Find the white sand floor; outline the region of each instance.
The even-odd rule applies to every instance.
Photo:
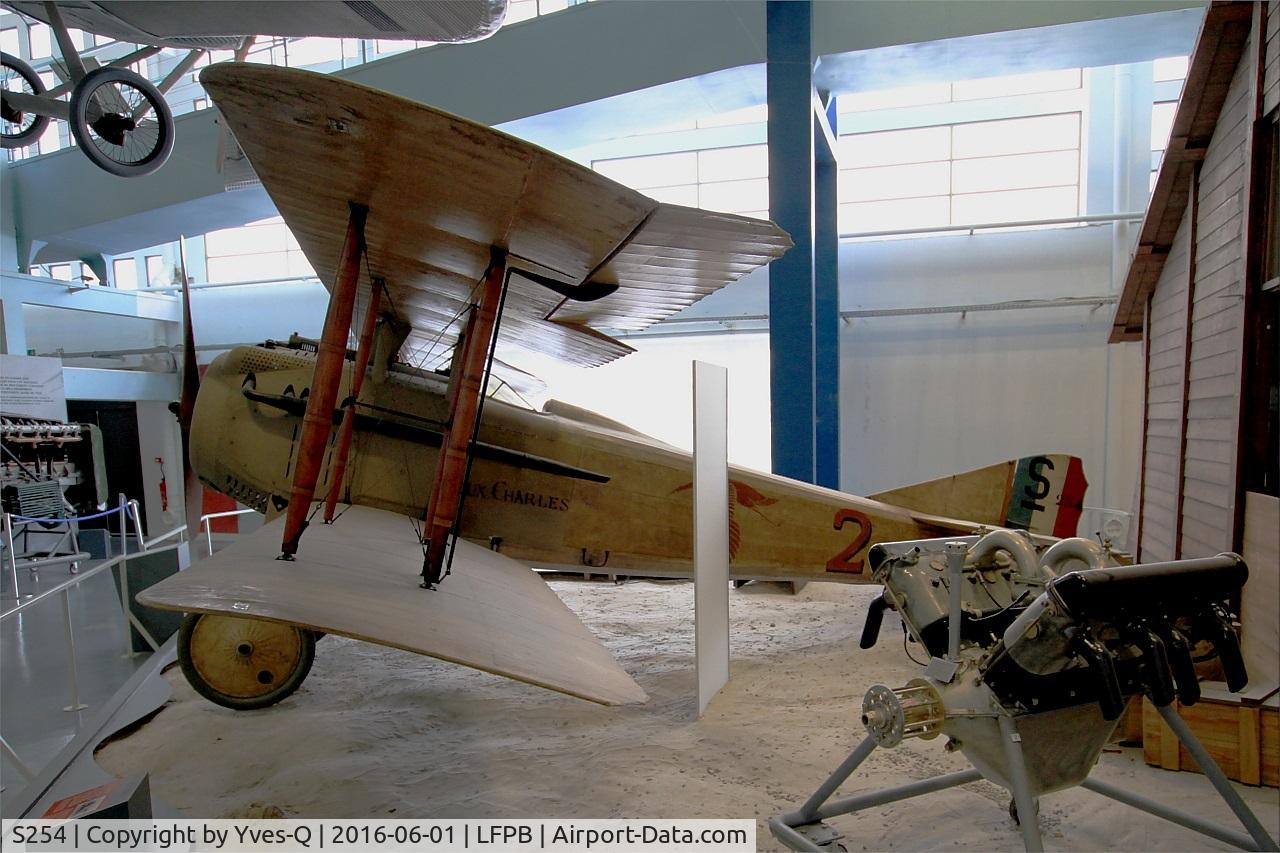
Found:
[[[898,688],[921,670],[904,655],[898,621],[889,614],[878,647],[866,652],[856,647],[866,608],[879,587],[811,584],[795,597],[772,585],[753,585],[731,593],[732,681],[696,723],[691,583],[554,581],[553,586],[651,696],[647,705],[612,709],[419,656],[336,637],[322,639],[311,675],[298,693],[271,709],[233,713],[195,695],[175,666],[164,675],[174,684],[174,700],[144,726],[98,751],[98,762],[117,775],[147,770],[156,795],[191,817],[614,818],[756,818],[761,849],[780,849],[763,824],[770,816],[797,807],[864,735],[858,720],[863,694],[875,682]],[[1021,837],[1006,812],[1008,793],[982,782],[833,821],[849,850],[1021,850]],[[1043,798],[1041,820],[1049,850],[1220,850],[1224,845],[1077,788]],[[1202,775],[1147,768],[1137,748],[1104,752],[1096,775],[1238,829],[1233,817]],[[941,738],[876,751],[841,791],[845,793],[884,787],[967,767],[962,757],[943,752]],[[1274,789],[1237,786],[1273,834],[1280,832],[1280,794]]]

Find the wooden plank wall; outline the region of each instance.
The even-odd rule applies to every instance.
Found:
[[[1252,685],[1280,683],[1280,614],[1276,604],[1280,599],[1280,498],[1249,492],[1246,496],[1242,554],[1250,566],[1250,578],[1242,597],[1241,613],[1243,650]],[[1263,116],[1270,115],[1280,104],[1280,0],[1269,0],[1267,12],[1267,32],[1263,87]]]
[[[1277,610],[1277,603],[1280,599],[1280,498],[1249,492],[1246,496],[1244,537],[1242,553],[1249,567],[1249,578],[1242,596],[1241,620],[1243,627],[1243,651],[1252,686],[1280,683],[1280,614]]]
[[[1280,104],[1280,0],[1270,0],[1268,4],[1268,28],[1264,84],[1263,107],[1264,116]]]
[[[1147,381],[1147,428],[1145,460],[1141,559],[1148,562],[1174,559],[1181,434],[1186,298],[1188,271],[1189,216],[1183,218],[1152,299],[1150,330],[1150,354]]]
[[[1148,561],[1206,556],[1233,549],[1244,320],[1246,179],[1250,111],[1256,67],[1251,45],[1247,46],[1237,67],[1193,191],[1198,191],[1197,203],[1188,205],[1153,295],[1148,344],[1146,455],[1139,558]],[[1280,592],[1280,499],[1251,493],[1246,501],[1243,551],[1250,564],[1250,579],[1241,603],[1245,651],[1253,685],[1280,681],[1280,631],[1275,603]],[[1269,0],[1263,89],[1264,115],[1280,104],[1280,0]]]
[[[1200,171],[1197,206],[1188,205],[1153,295],[1147,397],[1147,446],[1140,559],[1150,561],[1205,556],[1231,550],[1234,518],[1236,455],[1240,404],[1240,364],[1243,335],[1244,252],[1243,225],[1251,62],[1248,48],[1238,65]],[[1195,278],[1188,321],[1188,276],[1193,266]],[[1194,238],[1195,264],[1187,255]],[[1191,210],[1196,210],[1195,228],[1191,228]],[[1188,336],[1191,342],[1189,354],[1183,344]]]
[[[1208,556],[1233,548],[1237,440],[1239,431],[1241,347],[1243,343],[1244,273],[1244,218],[1251,61],[1247,48],[1234,76],[1200,173],[1194,294],[1189,375],[1189,391],[1181,553],[1184,558]]]

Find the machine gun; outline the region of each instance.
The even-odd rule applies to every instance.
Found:
[[[885,543],[872,548],[868,562],[884,590],[869,609],[860,644],[867,649],[876,643],[885,610],[897,611],[908,634],[931,656],[922,674],[898,690],[876,684],[864,696],[861,719],[868,736],[799,810],[771,819],[771,832],[794,850],[832,850],[841,836],[822,821],[865,808],[930,793],[985,778],[1011,791],[1010,815],[1019,823],[1027,851],[1043,850],[1037,817],[1039,796],[1078,785],[1166,819],[1175,819],[1172,809],[1124,789],[1088,777],[1131,695],[1147,696],[1248,831],[1247,835],[1179,813],[1177,823],[1249,850],[1280,850],[1172,706],[1175,697],[1188,706],[1201,696],[1191,650],[1200,643],[1210,643],[1220,659],[1229,689],[1239,691],[1249,680],[1228,606],[1247,580],[1248,568],[1238,555],[1118,567],[1104,566],[1106,554],[1088,539],[1065,539],[1038,554],[1033,539],[1016,531],[998,530],[984,536]],[[830,801],[830,797],[876,747],[895,747],[908,738],[930,739],[947,734],[947,750],[963,753],[973,768],[889,789]]]

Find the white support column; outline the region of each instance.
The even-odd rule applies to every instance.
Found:
[[[1091,486],[1091,504],[1116,509],[1135,509],[1136,477],[1141,437],[1143,388],[1142,355],[1136,343],[1112,344],[1105,351],[1106,383],[1099,427],[1103,435],[1102,481]],[[1151,152],[1151,121],[1154,87],[1151,61],[1118,66],[1114,70],[1112,176],[1111,210],[1142,210],[1148,201]],[[1120,294],[1142,223],[1118,221],[1113,224],[1111,293]]]
[[[27,349],[25,327],[21,302],[13,299],[0,299],[0,349],[4,354],[19,355],[27,355]]]
[[[168,531],[183,523],[185,519],[181,438],[176,419],[163,401],[140,401],[136,404],[137,414],[143,499],[146,507],[144,525],[148,538]],[[163,478],[166,494],[162,500],[160,484]],[[198,531],[188,531],[188,539],[194,539]]]
[[[727,412],[728,396],[727,369],[695,360],[693,364],[694,425],[693,480],[695,615],[695,651],[698,688],[698,718],[702,716],[712,699],[729,680],[729,488],[727,458]]]

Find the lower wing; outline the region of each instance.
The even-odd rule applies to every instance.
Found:
[[[271,522],[189,569],[165,579],[136,596],[141,603],[161,609],[224,614],[292,624],[420,653],[607,705],[641,703],[648,697],[574,614],[532,569],[466,540],[458,541],[451,575],[434,592],[419,588],[422,548],[407,516],[355,505],[329,525],[313,524],[305,535],[295,562],[279,561],[281,521]]]

